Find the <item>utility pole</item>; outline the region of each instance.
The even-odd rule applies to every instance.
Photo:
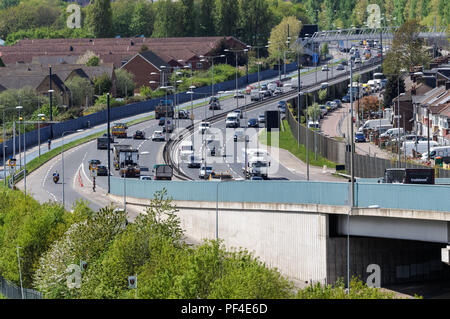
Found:
[[[108,138],[107,147],[107,154],[108,166],[107,170],[108,178],[108,195],[110,192],[110,167],[111,169],[110,160],[110,137],[110,112],[110,95],[111,94],[107,93],[107,140]]]

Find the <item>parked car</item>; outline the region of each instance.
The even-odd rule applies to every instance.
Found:
[[[342,108],[342,104],[341,100],[337,99],[333,100],[333,102],[334,102],[338,105],[336,106],[340,108],[341,106]]]
[[[350,96],[348,95],[346,95],[341,99],[343,103],[349,103],[350,101]]]
[[[250,118],[248,121],[248,127],[259,127],[259,124],[257,119],[255,118]]]
[[[145,133],[143,131],[137,130],[133,135],[133,139],[145,139]]]
[[[98,165],[97,168],[97,176],[106,176],[108,175],[108,171],[106,166],[102,165]]]
[[[328,111],[325,105],[319,105],[319,107],[321,111],[321,116],[319,117],[323,118],[326,114],[327,116]]]
[[[265,123],[265,115],[264,114],[260,114],[258,117],[258,122],[261,123]]]
[[[362,133],[356,133],[355,136],[355,142],[366,142],[365,135]]]
[[[163,132],[161,131],[154,131],[154,133],[152,135],[152,141],[165,141],[165,136]]]

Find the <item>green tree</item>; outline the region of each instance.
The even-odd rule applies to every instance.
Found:
[[[208,36],[216,34],[215,29],[214,19],[215,5],[215,0],[200,0],[199,26],[198,35],[201,36]]]
[[[181,11],[183,36],[190,37],[194,36],[196,33],[196,8],[194,5],[194,1],[192,0],[181,0],[181,7],[180,9]]]
[[[269,9],[268,4],[265,0],[240,0],[240,11],[241,13],[240,18],[239,25],[243,33],[242,40],[246,43],[251,45],[255,45],[263,43],[267,43],[271,30],[271,26],[266,23],[270,18],[270,13]]]
[[[100,62],[100,61],[99,57],[94,55],[93,57],[92,55],[86,63],[86,66],[98,66]]]
[[[291,49],[286,43],[288,35],[288,25],[289,27],[289,34],[291,38],[291,44],[295,43],[302,27],[302,23],[293,16],[288,17],[284,17],[282,21],[276,26],[271,31],[269,39],[270,43],[268,51],[269,51],[269,56],[274,59],[278,59],[282,57],[284,51]],[[293,57],[293,53],[291,52],[286,56]]]
[[[95,78],[93,82],[94,82],[94,89],[95,95],[102,95],[111,91],[112,83],[110,77],[105,73],[103,73],[103,74]]]
[[[323,103],[327,98],[327,89],[322,89],[321,91],[320,89],[318,95],[319,101]]]
[[[130,27],[133,14],[136,3],[136,0],[117,0],[111,3],[111,7],[112,15],[113,35],[119,35],[123,37],[133,36],[134,35]]]
[[[403,24],[395,34],[393,39],[392,46],[385,58],[383,62],[383,72],[387,74],[398,74],[402,69],[409,70],[415,66],[425,65],[430,61],[430,57],[424,47],[424,42],[422,38],[419,38],[420,26],[417,20],[409,20]]]
[[[88,281],[91,269],[95,268],[97,264],[102,262],[104,253],[109,247],[117,236],[125,230],[126,226],[126,214],[123,210],[115,211],[110,207],[98,210],[98,212],[89,214],[86,218],[76,223],[73,223],[61,239],[53,243],[49,250],[44,253],[40,259],[39,266],[34,277],[34,284],[35,288],[42,292],[46,298],[76,298],[80,297],[81,293],[80,289],[70,289],[67,284],[68,270],[68,266],[72,264],[79,265],[80,260],[87,262],[88,268],[86,272],[83,272],[82,281],[83,285]]]
[[[314,121],[318,121],[320,119],[321,111],[318,103],[313,103],[312,105],[307,108],[307,110],[308,118]]]
[[[179,36],[183,34],[182,25],[178,22],[182,20],[181,13],[181,6],[179,2],[173,2],[170,0],[160,0],[153,5],[156,6],[155,12],[156,12],[155,20],[154,29],[152,36],[155,37],[175,37]]]
[[[215,29],[218,35],[232,35],[236,34],[236,30],[238,22],[239,16],[238,11],[239,13],[239,7],[238,0],[216,0],[216,25]]]
[[[97,0],[92,4],[87,7],[87,24],[89,28],[93,33],[96,37],[103,38],[111,36],[113,31],[112,19],[111,0]]]
[[[0,3],[0,10],[2,10],[10,7],[15,6],[19,4],[20,0],[1,0]]]
[[[153,12],[151,9],[151,5],[144,1],[140,1],[136,3],[132,16],[130,28],[132,33],[135,35],[143,35],[147,37],[151,37],[153,30]]]
[[[141,96],[146,98],[150,98],[151,94],[151,88],[148,86],[144,86],[144,85],[140,87],[139,91]]]
[[[383,103],[385,107],[390,107],[392,103],[392,100],[400,94],[405,92],[405,84],[403,78],[399,78],[399,76],[394,75],[388,77],[388,81],[386,83],[385,89],[383,97]]]
[[[71,106],[80,106],[84,105],[86,107],[90,105],[92,101],[94,93],[94,87],[90,80],[85,78],[79,77],[74,77],[65,83],[71,92],[72,104]]]
[[[135,88],[134,75],[130,73],[124,69],[119,69],[115,71],[116,76],[117,94],[118,96],[122,97],[129,96],[131,96],[135,95],[133,93]]]

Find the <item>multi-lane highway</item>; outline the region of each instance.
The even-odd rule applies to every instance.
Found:
[[[90,201],[90,206],[95,209],[104,206],[105,200],[101,200],[102,195],[107,188],[107,176],[96,176],[97,190],[95,194],[92,189],[92,181],[87,162],[92,159],[99,159],[103,165],[107,165],[107,150],[98,150],[96,141],[92,141],[65,152],[64,157],[64,175],[62,168],[62,155],[58,157],[28,177],[27,186],[29,191],[40,201],[55,200],[62,201],[63,194],[62,183],[64,178],[64,202],[69,209],[76,200],[83,198]],[[128,144],[139,150],[140,155],[139,162],[141,169],[141,175],[153,176],[152,169],[154,164],[163,163],[163,154],[164,142],[151,141],[151,135],[156,130],[163,130],[154,119],[129,127],[127,139],[115,139],[116,144]],[[212,130],[221,135],[225,144],[227,156],[220,158],[206,157],[207,165],[211,164],[216,172],[229,172],[236,178],[243,178],[242,164],[243,160],[242,155],[243,142],[233,143],[233,130],[229,129],[226,133],[224,119],[212,124]],[[280,164],[275,155],[271,154],[272,160],[268,178],[281,179],[304,179],[303,175],[294,173]],[[221,101],[221,111],[216,110],[213,114],[221,113],[225,114],[239,107],[251,103],[248,95],[243,99],[229,98]],[[264,113],[264,110],[276,109],[279,98],[256,109],[244,113],[245,118],[241,119],[241,126],[246,127],[247,119]],[[317,75],[317,84],[327,80],[327,72],[318,71],[317,74],[311,73],[301,77],[302,86],[315,84]],[[205,106],[193,109],[195,121],[200,121],[213,115],[212,111]],[[250,138],[249,147],[254,148],[258,146],[257,134],[264,124],[260,124],[259,129],[248,129],[247,133]],[[180,163],[180,169],[192,179],[198,179],[198,169],[188,168],[185,163]],[[185,119],[176,120],[177,129],[171,134],[173,138],[182,130],[192,123],[191,120]],[[136,130],[145,131],[146,140],[133,140],[131,137]],[[200,146],[194,149],[201,159],[201,135],[194,131]],[[52,175],[54,171],[59,171],[61,180],[56,184],[52,181]],[[347,70],[338,71],[335,66],[332,74],[336,76],[345,72]],[[118,176],[117,172],[111,166],[111,174]],[[189,102],[182,106],[191,111]],[[289,86],[285,86],[284,91],[292,90]],[[260,84],[271,82],[262,80]]]

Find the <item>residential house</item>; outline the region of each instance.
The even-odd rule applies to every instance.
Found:
[[[141,53],[138,53],[126,62],[121,68],[133,74],[136,86],[135,88],[135,92],[139,92],[140,87],[144,86],[148,86],[154,89],[167,83],[172,67],[157,55],[151,51],[146,51]]]

